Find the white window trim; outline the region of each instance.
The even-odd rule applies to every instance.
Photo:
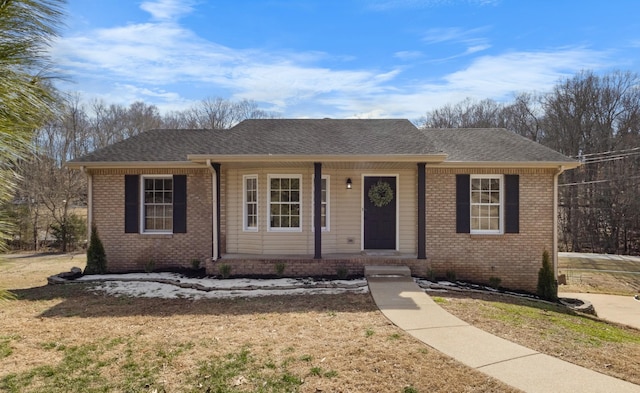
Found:
[[[146,222],[145,217],[145,185],[145,179],[171,179],[173,182],[173,175],[169,174],[160,174],[156,175],[140,175],[139,194],[139,210],[140,233],[153,235],[160,234],[173,234],[173,224],[171,230],[147,230],[145,226]],[[172,195],[172,199],[174,199],[176,195]],[[174,191],[172,188],[172,194]]]
[[[330,194],[330,175],[322,175],[321,179],[326,180],[326,195],[327,199],[326,204],[326,225],[321,228],[323,232],[330,232],[330,199],[331,201]],[[311,230],[313,231],[315,230],[314,223],[315,216],[314,212],[315,196],[315,175],[312,175],[312,192],[311,215]]]
[[[303,224],[303,186],[302,175],[298,174],[268,174],[267,177],[267,232],[302,232]],[[298,227],[290,228],[271,227],[271,178],[281,178],[298,179],[300,191],[299,202],[300,221]]]
[[[504,233],[504,204],[505,184],[503,175],[493,174],[481,174],[474,175],[470,175],[469,192],[469,206],[470,234],[495,235],[500,235]],[[473,204],[472,199],[472,183],[473,179],[499,179],[500,183],[499,210],[499,230],[481,230],[472,228],[472,208]]]
[[[242,184],[243,194],[243,232],[259,232],[259,216],[260,218],[259,209],[259,182],[257,173],[250,175],[243,175]],[[256,227],[249,227],[247,218],[247,187],[246,187],[248,179],[256,179]]]

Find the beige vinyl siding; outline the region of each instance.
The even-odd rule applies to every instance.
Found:
[[[309,255],[314,253],[314,243],[312,194],[313,168],[309,167],[297,168],[257,168],[227,169],[227,226],[226,247],[227,253],[250,254],[292,254]],[[323,175],[329,175],[329,210],[330,230],[322,233],[322,254],[345,253],[359,253],[362,249],[362,199],[364,194],[362,188],[363,176],[398,176],[397,191],[399,197],[398,214],[399,251],[405,253],[415,253],[417,224],[416,215],[416,170],[356,170],[323,168]],[[268,175],[301,175],[302,194],[301,199],[301,232],[279,232],[268,228]],[[258,175],[258,232],[249,232],[243,230],[243,175]],[[346,189],[346,178],[352,178],[352,189]]]
[[[409,171],[400,173],[398,181],[399,204],[398,213],[400,218],[398,231],[399,233],[399,250],[406,253],[417,253],[417,171]]]

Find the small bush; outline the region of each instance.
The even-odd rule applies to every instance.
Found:
[[[198,270],[200,269],[201,261],[199,259],[195,258],[191,260],[191,266],[193,270]]]
[[[447,270],[445,274],[447,280],[451,282],[456,282],[456,274],[454,270]]]
[[[221,276],[225,279],[230,277],[232,268],[231,265],[227,264],[221,264],[218,269]]]
[[[497,290],[498,289],[499,289],[501,282],[501,278],[492,276],[492,277],[489,278],[489,283],[491,287]]]
[[[152,259],[150,259],[146,261],[144,265],[144,269],[146,273],[152,273],[155,269],[155,261]]]
[[[336,274],[338,278],[338,279],[343,280],[347,278],[348,276],[348,269],[344,266],[338,266],[336,269]]]
[[[277,262],[275,265],[276,276],[283,276],[286,266],[287,265],[283,262]]]
[[[542,299],[554,302],[558,300],[557,291],[557,284],[555,280],[553,269],[551,265],[549,252],[545,250],[543,253],[542,266],[538,272],[537,295]]]
[[[98,235],[97,229],[94,223],[91,229],[90,243],[87,252],[87,263],[83,274],[104,274],[107,270],[107,262],[104,247]]]
[[[436,280],[436,274],[435,270],[431,269],[428,269],[427,272],[427,279],[432,282],[435,282]]]

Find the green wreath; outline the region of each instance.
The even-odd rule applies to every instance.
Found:
[[[380,180],[376,184],[372,185],[368,192],[368,196],[371,202],[377,207],[382,207],[387,205],[393,200],[394,196],[394,192],[389,183]]]

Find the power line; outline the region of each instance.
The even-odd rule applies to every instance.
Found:
[[[558,187],[571,186],[583,185],[594,184],[610,182],[615,181],[615,179],[605,179],[601,180],[598,180],[586,181],[570,183],[558,184]],[[640,176],[634,176],[632,177],[625,177],[625,181],[627,179],[639,179],[640,177]],[[639,184],[637,183],[630,186],[635,186]]]
[[[582,154],[583,155],[574,156],[574,158],[586,157],[598,155],[602,155],[614,153],[620,153],[625,152],[636,151],[640,150],[640,147],[635,147],[633,148],[626,149],[614,150],[601,152]]]

